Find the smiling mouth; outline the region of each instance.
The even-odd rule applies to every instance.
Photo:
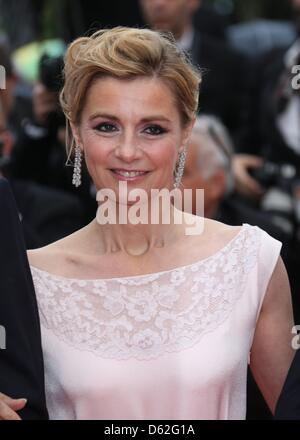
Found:
[[[119,176],[126,178],[134,178],[138,177],[143,176],[149,173],[149,171],[145,171],[131,170],[130,171],[126,170],[112,169],[110,171]]]

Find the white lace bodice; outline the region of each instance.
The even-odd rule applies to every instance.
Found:
[[[67,351],[94,359],[95,365],[105,362],[114,362],[126,361],[139,363],[160,360],[166,355],[177,356],[187,350],[200,347],[202,339],[209,340],[209,335],[218,334],[218,328],[226,325],[232,331],[248,328],[247,343],[242,347],[240,360],[247,359],[264,291],[258,291],[258,286],[265,290],[267,283],[257,276],[257,265],[261,257],[262,240],[268,237],[275,243],[279,243],[258,228],[244,224],[237,235],[222,249],[210,257],[185,266],[152,274],[131,277],[91,280],[83,280],[71,279],[53,275],[31,266],[37,296],[42,328],[45,363],[54,357],[47,346],[48,337],[56,339],[57,346],[64,347]],[[231,328],[238,309],[247,305],[248,309],[244,324]],[[254,291],[245,298],[250,281],[250,273],[255,284]],[[52,386],[56,372],[50,372]],[[49,363],[45,372],[49,372]]]
[[[87,349],[98,355],[111,358],[124,359],[131,357],[146,359],[155,357],[167,351],[177,351],[195,344],[203,334],[220,324],[226,317],[243,291],[246,276],[256,262],[259,243],[258,229],[248,229],[246,224],[238,234],[226,247],[211,257],[183,267],[154,274],[105,280],[77,280],[58,277],[32,267],[36,287],[39,292],[39,301],[43,325],[54,331],[59,338],[79,349]]]

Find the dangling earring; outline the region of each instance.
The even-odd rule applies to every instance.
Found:
[[[184,168],[186,159],[186,155],[187,153],[185,149],[180,153],[179,152],[179,157],[178,166],[175,172],[174,188],[178,188],[181,182],[182,177],[184,172]]]
[[[82,157],[81,150],[79,145],[76,145],[75,150],[75,159],[73,175],[72,183],[75,187],[79,187],[81,184],[81,165]]]

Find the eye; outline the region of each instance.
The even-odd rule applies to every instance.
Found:
[[[166,132],[166,130],[160,126],[158,125],[149,125],[145,130],[146,133],[154,136],[162,134]]]
[[[108,123],[100,123],[94,128],[98,131],[107,133],[112,132],[117,130],[117,127],[115,125]]]

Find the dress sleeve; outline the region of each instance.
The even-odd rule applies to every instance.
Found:
[[[256,320],[258,319],[265,296],[268,286],[281,252],[282,244],[280,241],[274,238],[266,232],[260,228],[261,236],[260,247],[258,257],[258,285],[259,299]]]

